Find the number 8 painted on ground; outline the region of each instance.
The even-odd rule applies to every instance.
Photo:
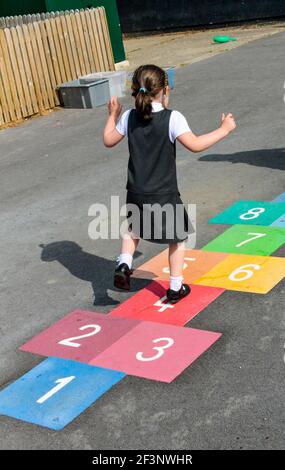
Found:
[[[174,340],[171,338],[166,338],[160,338],[153,340],[153,343],[157,343],[161,341],[166,341],[167,343],[166,345],[162,346],[157,346],[153,348],[153,349],[157,351],[157,354],[151,357],[147,358],[143,356],[143,352],[138,352],[136,355],[136,359],[140,361],[147,362],[159,359],[164,353],[164,350],[169,348],[174,345]]]
[[[249,279],[253,276],[254,272],[254,271],[246,268],[251,268],[254,270],[260,270],[262,266],[253,264],[249,264],[240,267],[233,271],[229,277],[230,280],[236,282],[245,281]],[[241,273],[244,273],[245,275],[243,277],[237,278],[237,275]]]
[[[263,213],[265,212],[265,208],[253,208],[249,210],[245,213],[240,216],[239,218],[243,220],[249,220],[257,218]]]

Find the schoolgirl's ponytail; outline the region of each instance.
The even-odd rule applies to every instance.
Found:
[[[135,104],[136,110],[139,116],[142,120],[146,122],[152,120],[152,100],[162,89],[166,89],[168,82],[168,78],[167,74],[164,70],[157,66],[152,64],[150,65],[139,66],[134,73],[132,81],[132,95],[135,99]]]

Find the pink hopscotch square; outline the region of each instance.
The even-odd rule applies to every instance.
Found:
[[[108,368],[124,372],[127,374],[154,380],[170,383],[214,343],[218,340],[221,334],[202,330],[167,325],[150,322],[142,322],[123,337],[90,362],[90,364],[104,368]]]
[[[154,281],[129,299],[116,308],[108,315],[112,317],[120,317],[145,321],[149,321],[180,326],[184,326],[187,323],[203,310],[223,293],[225,289],[216,288],[194,285],[190,285],[191,289],[191,293],[186,297],[174,305],[168,303],[166,297],[166,291],[169,286],[169,282],[165,281]]]
[[[138,321],[115,318],[111,318],[107,315],[92,312],[76,310],[72,312],[56,323],[36,336],[20,347],[20,350],[44,356],[52,356],[87,363],[97,355],[101,353],[133,328],[138,325]]]

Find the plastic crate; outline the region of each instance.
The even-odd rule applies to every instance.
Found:
[[[110,92],[110,96],[124,97],[126,93],[127,72],[123,71],[115,71],[111,72],[99,72],[86,75],[79,78],[80,82],[84,84],[89,83],[97,79],[107,79],[109,82]]]
[[[76,80],[64,83],[57,87],[58,92],[61,105],[67,108],[87,109],[92,108],[98,107],[104,105],[108,102],[110,98],[109,83],[107,79],[101,80],[97,79],[87,83],[81,83],[80,80]]]
[[[163,69],[167,72],[168,76],[169,84],[170,89],[174,89],[175,79],[175,67],[166,67]]]

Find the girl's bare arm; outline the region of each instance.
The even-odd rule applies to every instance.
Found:
[[[108,105],[109,115],[104,129],[103,140],[105,147],[113,147],[119,143],[124,137],[124,136],[117,131],[116,126],[117,122],[122,110],[122,106],[116,97],[112,97]]]
[[[207,134],[197,136],[192,132],[188,132],[178,137],[177,140],[184,146],[189,150],[196,153],[203,151],[209,148],[224,138],[232,132],[236,128],[236,124],[233,115],[229,113],[226,117],[223,113],[221,121],[221,126],[217,129]]]

